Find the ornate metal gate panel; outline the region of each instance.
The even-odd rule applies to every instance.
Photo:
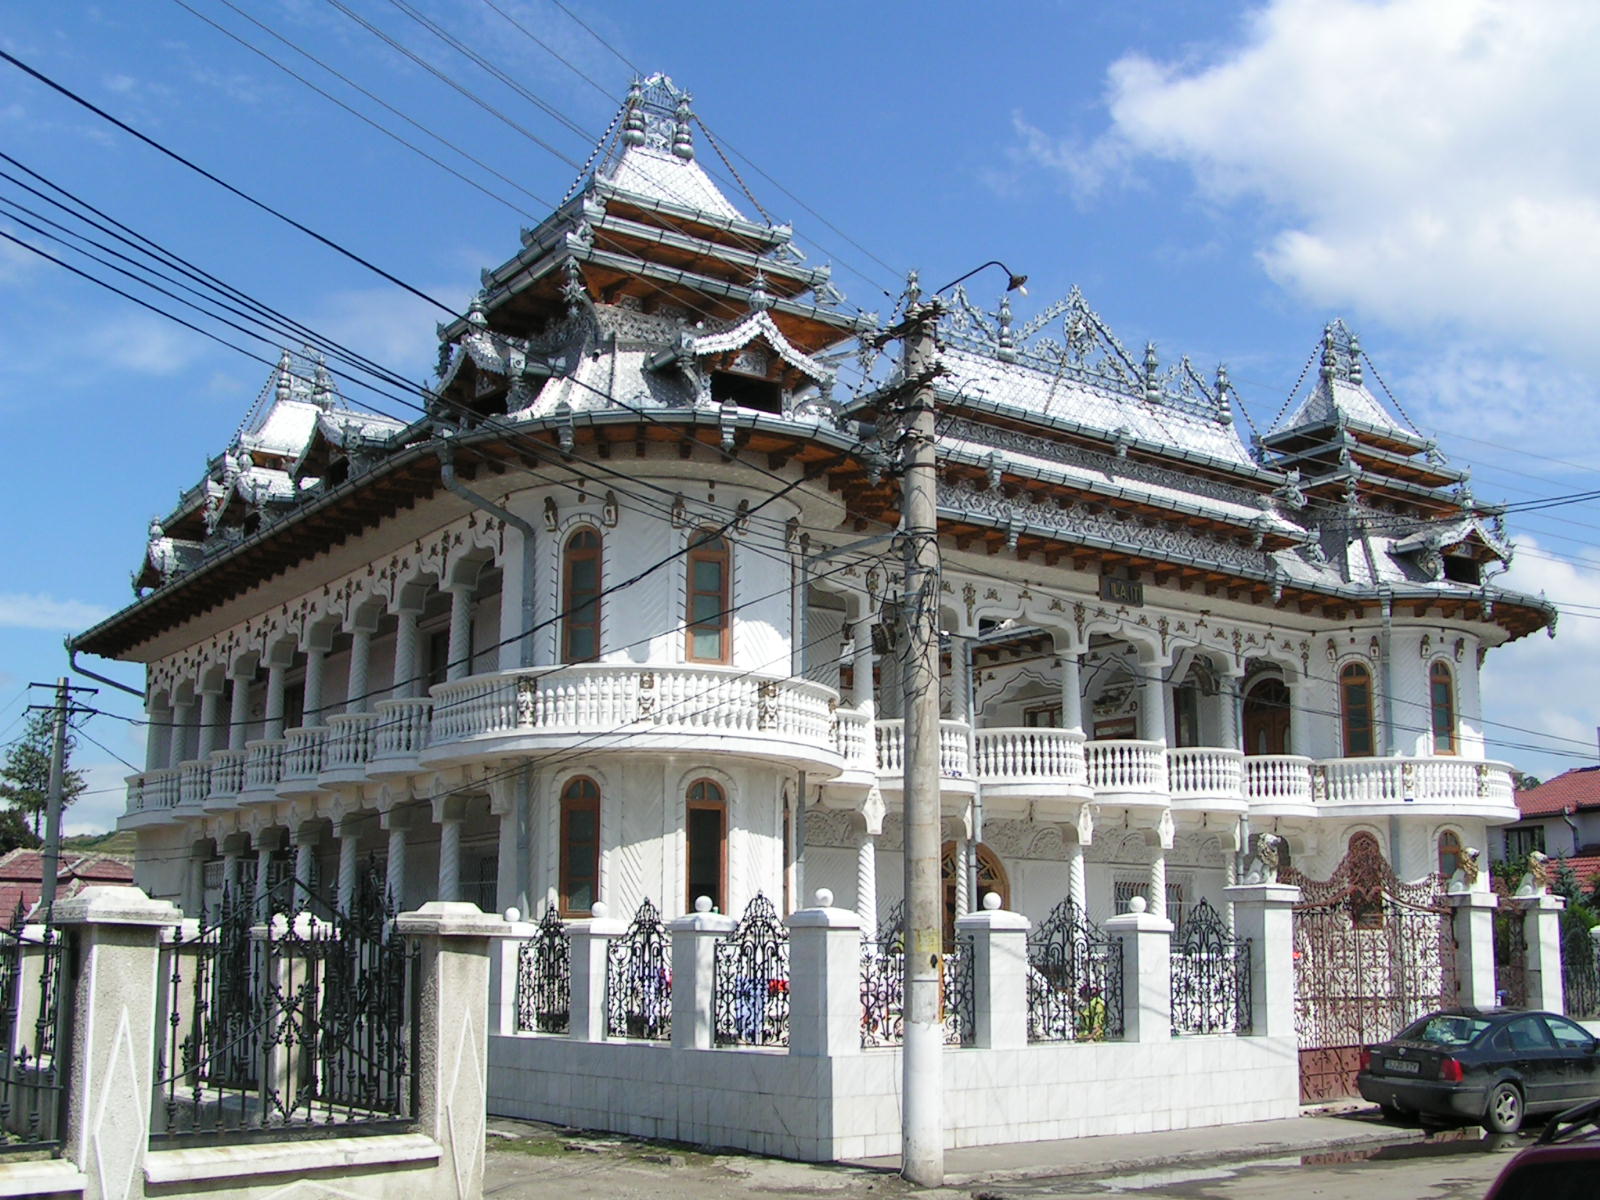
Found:
[[[1398,879],[1373,838],[1356,835],[1344,860],[1326,881],[1311,880],[1292,868],[1279,877],[1302,888],[1294,916],[1296,1015],[1303,1104],[1352,1095],[1362,1045],[1387,1039],[1422,1014],[1455,1001],[1457,992],[1452,914],[1444,899],[1444,880],[1435,874],[1410,885]]]
[[[1527,1007],[1528,1001],[1526,969],[1527,947],[1525,936],[1525,913],[1511,902],[1512,890],[1503,878],[1495,878],[1494,890],[1500,902],[1493,919],[1493,948],[1496,996],[1499,1003],[1512,1007]]]

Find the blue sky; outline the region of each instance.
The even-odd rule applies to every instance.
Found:
[[[1326,320],[1345,316],[1411,418],[1472,474],[1480,499],[1519,501],[1592,489],[1600,270],[1599,7],[1586,3],[1467,0],[1053,3],[567,3],[604,43],[548,0],[407,0],[408,5],[499,66],[562,120],[468,63],[392,0],[339,2],[484,101],[517,128],[464,97],[325,0],[137,0],[100,6],[69,1],[10,10],[0,47],[204,167],[456,308],[517,246],[517,232],[562,198],[638,69],[672,74],[762,203],[861,308],[887,312],[907,267],[935,285],[993,257],[1032,277],[1020,320],[1077,284],[1125,343],[1228,368],[1249,413],[1263,428],[1279,413]],[[30,680],[53,680],[66,665],[60,639],[126,603],[148,526],[226,445],[267,378],[268,370],[5,244],[0,244],[0,423],[10,455],[0,486],[8,574],[0,582],[0,743],[14,735]],[[134,228],[290,315],[420,380],[432,369],[437,311],[163,158],[7,65],[0,64],[0,150]],[[1532,637],[1490,656],[1485,698],[1497,755],[1543,776],[1591,761],[1600,709],[1592,665],[1600,645],[1600,511],[1581,503],[1518,517],[1512,583],[1562,606],[1558,638]],[[142,730],[106,715],[88,723],[77,757],[93,783],[68,828],[107,828],[121,808],[119,757],[142,764]],[[480,183],[475,189],[393,141],[201,19],[240,36]],[[485,164],[467,162],[300,55],[292,43]],[[137,715],[135,699],[106,689],[98,699],[109,712]],[[2,205],[0,229],[38,241]],[[39,207],[3,179],[0,196]]]

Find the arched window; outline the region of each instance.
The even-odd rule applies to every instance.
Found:
[[[594,529],[585,527],[572,534],[565,544],[562,568],[563,587],[562,660],[568,663],[593,661],[599,656],[601,627],[601,585],[602,545],[600,536]]]
[[[1435,661],[1431,666],[1429,675],[1433,741],[1434,754],[1454,754],[1456,750],[1456,725],[1453,678],[1449,667],[1444,661]]]
[[[714,911],[726,912],[726,854],[727,808],[723,789],[712,780],[702,779],[690,784],[686,799],[686,908],[692,912],[696,898],[703,896],[710,897]]]
[[[1437,840],[1438,866],[1440,874],[1447,882],[1460,867],[1462,858],[1462,846],[1459,836],[1455,831],[1446,829],[1440,833]]]
[[[979,843],[975,846],[978,883],[977,895],[969,898],[973,911],[981,911],[982,897],[989,892],[995,892],[1001,897],[1001,909],[1010,909],[1010,891],[1008,875],[998,856],[985,844]],[[957,873],[966,869],[956,841],[944,842],[941,848],[941,874],[944,898],[943,942],[946,952],[954,945],[954,923],[957,917]]]
[[[599,895],[600,834],[600,792],[594,781],[579,775],[568,781],[561,794],[559,903],[561,916],[588,917]]]
[[[1245,695],[1243,704],[1244,752],[1248,755],[1283,755],[1289,752],[1291,718],[1289,689],[1280,678],[1266,677],[1252,684]]]
[[[1366,666],[1360,663],[1350,663],[1340,672],[1340,696],[1344,750],[1344,755],[1348,757],[1372,756],[1375,752],[1373,721],[1371,675]]]
[[[729,662],[730,623],[729,550],[728,542],[713,530],[699,530],[692,536],[687,561],[686,632],[686,658],[691,661],[721,663]]]

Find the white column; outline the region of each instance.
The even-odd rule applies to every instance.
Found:
[[[250,697],[253,671],[237,673],[232,676],[233,688],[230,706],[228,745],[229,750],[241,751],[245,749],[247,739]]]
[[[870,720],[874,718],[876,709],[874,683],[876,657],[872,641],[872,617],[866,617],[854,625],[852,665],[852,706]]]
[[[1312,728],[1314,723],[1312,711],[1312,682],[1304,679],[1289,679],[1287,683],[1290,699],[1289,732],[1289,751],[1293,756],[1316,757],[1313,753]],[[1337,717],[1333,726],[1335,739],[1337,739]]]
[[[1069,730],[1083,731],[1082,687],[1081,682],[1081,655],[1075,652],[1061,655],[1061,687],[1062,727]]]
[[[145,770],[149,772],[163,769],[167,763],[172,739],[174,716],[171,706],[151,703],[147,711],[148,726]]]
[[[1167,738],[1167,712],[1168,700],[1166,683],[1163,677],[1165,666],[1159,663],[1141,663],[1139,669],[1144,677],[1141,686],[1141,701],[1143,725],[1143,740],[1165,742]]]
[[[1219,745],[1226,749],[1241,749],[1240,708],[1243,677],[1240,673],[1228,672],[1223,675],[1217,699],[1219,704]]]
[[[876,930],[878,920],[877,913],[876,865],[876,836],[863,825],[857,835],[856,858],[857,914],[866,936],[871,936]]]
[[[1235,906],[1237,938],[1249,939],[1252,977],[1252,1035],[1286,1039],[1291,1048],[1296,1035],[1293,934],[1293,909],[1300,896],[1299,888],[1274,883],[1238,886],[1228,889],[1228,896]]]
[[[604,903],[596,903],[594,918],[569,921],[570,956],[569,1037],[574,1041],[600,1041],[605,1039],[606,1019],[605,1002],[608,953],[611,943],[627,932],[627,922],[607,917]],[[515,1014],[514,989],[512,1002],[508,1007]],[[507,963],[516,962],[513,956]],[[515,1029],[504,1029],[507,1034]],[[515,975],[514,966],[509,974]]]
[[[405,903],[406,852],[407,846],[405,818],[392,810],[383,815],[383,822],[388,831],[387,854],[386,887],[390,900],[396,911],[404,910]]]
[[[1446,895],[1446,901],[1454,910],[1453,917],[1459,1002],[1465,1006],[1492,1007],[1497,1003],[1494,973],[1493,926],[1498,897],[1490,892],[1462,892]]]
[[[221,690],[213,686],[201,690],[199,728],[196,758],[201,761],[207,761],[212,751],[216,749],[220,740],[221,710]]]
[[[449,586],[448,590],[451,600],[448,640],[448,654],[447,679],[452,681],[466,678],[471,672],[471,617],[474,588],[469,584],[460,583]]]
[[[295,835],[294,893],[291,902],[291,907],[296,910],[307,907],[311,892],[311,881],[313,857],[317,838],[314,828],[302,827]]]
[[[223,894],[225,899],[231,903],[236,903],[241,899],[239,895],[240,877],[240,853],[237,848],[225,849],[223,864]]]
[[[1150,867],[1149,878],[1149,914],[1163,920],[1168,918],[1166,900],[1166,875],[1165,852],[1159,845],[1155,851]]]
[[[1524,922],[1524,939],[1526,947],[1526,998],[1528,1007],[1561,1013],[1566,1011],[1562,975],[1560,916],[1567,902],[1561,897],[1544,893],[1527,896],[1514,896],[1510,902],[1515,912],[1520,913]]]
[[[348,816],[338,826],[339,851],[336,907],[340,913],[348,915],[352,912],[358,866],[358,856],[359,846],[355,821]]]
[[[737,919],[697,908],[703,897],[696,900],[697,911],[667,923],[671,938],[672,972],[672,1013],[671,1044],[674,1049],[711,1049],[714,1038],[714,948],[718,939],[731,933],[737,925]]]
[[[967,915],[972,911],[970,873],[965,867],[971,855],[970,841],[963,837],[956,840],[955,903],[955,915],[959,918]]]
[[[192,702],[181,702],[174,706],[172,721],[171,737],[168,749],[168,760],[165,765],[169,768],[176,769],[186,757],[189,729],[193,722],[194,706]]]
[[[305,649],[306,658],[302,726],[323,726],[327,724],[327,713],[323,712],[323,687],[326,652],[325,648],[309,645]]]
[[[353,632],[349,662],[347,696],[345,712],[351,714],[364,713],[370,709],[369,684],[369,674],[372,630],[356,628]]]
[[[447,813],[439,818],[440,836],[438,873],[438,899],[453,902],[459,900],[460,886],[460,841],[462,820],[460,816]]]
[[[1086,879],[1083,846],[1080,842],[1074,841],[1067,846],[1068,878],[1068,894],[1081,916],[1087,914]]]
[[[268,664],[267,688],[263,737],[267,740],[276,740],[284,737],[285,688],[286,667],[275,664]]]
[[[258,845],[256,850],[257,856],[257,872],[255,884],[254,909],[257,921],[265,921],[269,916],[269,866],[272,850],[264,845]]]
[[[416,697],[421,680],[417,678],[418,613],[414,610],[402,609],[397,612],[397,624],[394,657],[393,686],[390,693],[393,698],[402,699]]]

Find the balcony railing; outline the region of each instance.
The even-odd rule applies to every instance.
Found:
[[[1162,794],[1167,790],[1166,751],[1162,743],[1155,741],[1121,740],[1089,741],[1086,746],[1090,786],[1098,793],[1143,794]]]
[[[130,776],[127,781],[127,813],[133,813],[171,809],[179,803],[181,784],[181,769],[163,769]]]
[[[209,797],[214,799],[234,797],[243,789],[247,751],[242,750],[223,749],[214,751],[210,755],[211,768]]]
[[[968,741],[968,727],[966,723],[954,721],[940,721],[939,766],[941,776],[948,778],[972,778]],[[902,776],[906,773],[904,720],[895,719],[874,722],[878,770],[880,774],[888,776]]]
[[[274,789],[283,776],[284,757],[288,742],[283,739],[264,739],[248,743],[245,776],[245,791],[261,791]]]
[[[1046,727],[980,728],[973,733],[978,777],[985,781],[1048,781],[1071,787],[1087,786],[1088,770],[1085,749],[1086,737],[1080,731]]]
[[[211,771],[209,762],[198,760],[192,760],[180,763],[179,801],[180,805],[197,807],[201,805],[209,793]]]
[[[283,768],[283,780],[313,780],[322,771],[329,731],[325,725],[292,729],[287,732]]]
[[[431,748],[490,735],[541,732],[572,734],[682,731],[719,735],[763,735],[775,746],[788,743],[833,753],[833,691],[822,685],[798,679],[765,680],[725,668],[589,664],[514,671],[437,685],[432,690],[432,727],[428,742]]]
[[[378,719],[375,726],[372,754],[375,758],[414,758],[428,745],[430,734],[430,717],[434,701],[425,698],[382,700],[374,706]]]
[[[1185,747],[1166,750],[1166,758],[1169,794],[1173,800],[1244,800],[1244,756],[1241,751],[1206,747]]]
[[[1287,755],[1267,755],[1244,757],[1245,789],[1251,804],[1272,805],[1313,805],[1313,760],[1307,757]]]
[[[834,733],[834,745],[846,767],[870,771],[874,769],[872,723],[866,715],[852,709],[839,709],[835,714]]]
[[[1451,805],[1510,807],[1513,803],[1510,767],[1503,763],[1444,757],[1403,758],[1395,757],[1327,759],[1316,766],[1313,777],[1313,797],[1318,807],[1385,805],[1418,802]]]
[[[377,713],[347,713],[331,715],[328,719],[329,735],[325,746],[323,768],[324,772],[364,770],[371,758],[374,739],[374,728],[378,720]]]

